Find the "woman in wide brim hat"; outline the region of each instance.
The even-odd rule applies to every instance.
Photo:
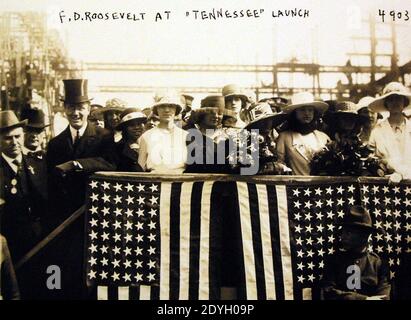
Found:
[[[287,114],[282,112],[274,113],[271,107],[268,103],[258,103],[249,110],[249,117],[251,121],[246,125],[244,129],[248,130],[257,129],[264,130],[268,128],[271,129],[275,128],[287,120],[288,116]]]
[[[343,102],[339,102],[335,107],[333,112],[328,113],[324,116],[324,120],[329,128],[330,134],[333,138],[335,134],[341,134],[350,135],[354,136],[359,134],[363,125],[368,121],[366,116],[358,113],[359,106],[352,102],[348,101]]]
[[[392,82],[387,84],[383,91],[383,95],[370,104],[370,109],[376,112],[383,111],[388,111],[389,115],[387,119],[383,120],[376,125],[372,131],[370,137],[370,143],[375,149],[376,154],[382,158],[394,172],[389,178],[393,182],[398,182],[404,179],[411,179],[411,121],[405,115],[403,111],[410,110],[411,94],[405,86],[397,82]]]
[[[282,111],[289,114],[296,110],[300,108],[309,106],[313,107],[316,111],[322,114],[328,109],[328,104],[324,102],[314,100],[314,96],[311,93],[307,92],[302,92],[296,94],[292,96],[291,104],[282,108]]]
[[[291,168],[294,175],[310,175],[311,169],[311,161],[315,153],[323,150],[330,139],[325,133],[317,129],[320,116],[327,110],[328,106],[325,102],[315,101],[314,96],[308,92],[302,92],[293,95],[291,101],[291,105],[284,107],[283,112],[289,115],[287,123],[288,127],[286,131],[281,132],[277,144],[277,153],[280,161],[284,163],[287,167]]]
[[[402,84],[398,82],[391,82],[385,86],[383,91],[382,96],[374,99],[369,105],[370,109],[375,112],[379,112],[390,111],[387,109],[386,102],[387,98],[394,96],[400,96],[405,98],[405,105],[403,111],[411,110],[411,94],[407,88]]]

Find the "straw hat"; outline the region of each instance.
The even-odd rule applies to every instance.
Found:
[[[159,106],[166,105],[171,105],[176,107],[176,114],[174,115],[178,115],[182,110],[183,101],[182,100],[183,97],[176,92],[172,90],[167,90],[165,91],[161,91],[156,93],[154,98],[155,102],[152,107],[152,112],[156,115],[158,115],[157,109]]]
[[[122,130],[130,121],[137,120],[142,123],[148,122],[147,121],[147,116],[138,109],[136,108],[128,108],[122,112],[120,116],[121,119],[119,123],[116,127],[117,130]]]
[[[258,103],[251,108],[248,112],[250,121],[245,127],[246,130],[257,129],[261,128],[264,124],[268,122],[272,122],[274,128],[282,123],[288,118],[287,114],[282,112],[278,113],[274,113],[271,107],[268,103]]]
[[[237,96],[246,102],[250,100],[249,99],[248,97],[237,85],[233,84],[228,84],[222,88],[222,94],[224,98],[233,97],[233,96]]]
[[[315,100],[313,95],[309,92],[301,92],[293,95],[291,99],[291,105],[282,107],[282,111],[285,113],[290,113],[299,108],[307,106],[311,106],[315,108],[318,112],[323,113],[328,109],[328,104],[324,102]]]
[[[379,112],[388,111],[384,104],[384,100],[388,97],[393,95],[397,95],[405,97],[408,99],[408,104],[409,105],[405,106],[404,111],[406,110],[410,110],[411,108],[410,101],[411,103],[411,94],[407,88],[402,84],[398,82],[392,82],[388,84],[387,84],[384,89],[382,93],[382,96],[377,98],[372,102],[370,103],[369,107],[372,111],[377,112]]]

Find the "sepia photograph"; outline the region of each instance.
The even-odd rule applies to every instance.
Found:
[[[0,272],[0,300],[47,301],[148,300],[157,301],[151,317],[241,316],[256,317],[257,301],[278,300],[410,300],[411,292],[411,2],[406,0],[327,0],[237,1],[93,0],[24,0],[0,3]],[[193,301],[205,303],[194,308]],[[187,301],[177,305],[168,301]]]

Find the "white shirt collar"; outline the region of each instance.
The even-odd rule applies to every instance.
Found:
[[[9,165],[16,174],[17,172],[17,167],[13,162],[16,158],[21,164],[22,160],[22,155],[20,152],[19,155],[15,158],[11,158],[6,155],[3,153],[2,152],[2,156],[4,159]]]
[[[77,135],[77,131],[79,131],[80,138],[81,137],[82,137],[87,127],[87,122],[82,128],[78,129],[76,129],[71,126],[69,126],[70,131],[72,139],[73,143],[74,142]]]

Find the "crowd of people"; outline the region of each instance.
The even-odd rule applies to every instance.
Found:
[[[406,112],[411,108],[411,94],[403,84],[396,82],[388,84],[379,97],[364,97],[357,103],[349,101],[319,101],[309,92],[296,93],[289,99],[276,96],[257,101],[234,84],[223,86],[221,95],[211,95],[204,98],[195,109],[194,97],[169,90],[156,93],[152,107],[138,108],[116,98],[107,101],[105,106],[94,104],[88,95],[86,79],[64,80],[65,95],[62,99],[64,112],[55,117],[67,123],[47,142],[44,133],[48,125],[42,111],[34,109],[23,110],[19,117],[11,110],[0,111],[0,140],[1,146],[0,169],[2,188],[1,222],[2,246],[8,254],[2,256],[7,266],[10,291],[2,291],[3,298],[19,298],[11,261],[17,262],[39,241],[85,203],[87,177],[98,171],[150,172],[156,174],[212,173],[282,175],[367,176],[388,177],[393,184],[411,178],[411,123]],[[70,239],[60,240],[65,249],[58,258],[72,276],[67,278],[69,282],[81,278],[82,261],[70,261],[71,252],[81,251],[84,238],[84,223],[80,221]],[[22,297],[33,298],[33,279],[23,277],[19,283]],[[70,292],[65,292],[65,298],[78,298],[82,293],[71,283]]]

